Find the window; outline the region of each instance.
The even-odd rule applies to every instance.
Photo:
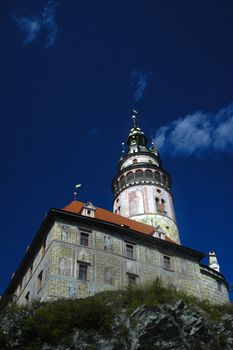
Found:
[[[121,188],[125,186],[126,182],[125,183],[125,178],[123,175],[120,179],[120,186]]]
[[[161,181],[161,177],[159,172],[157,170],[154,174],[155,181],[160,183]]]
[[[148,170],[146,170],[145,173],[145,179],[148,181],[153,181],[153,175],[152,171]]]
[[[133,159],[133,164],[136,164],[137,163],[137,159]]]
[[[129,258],[133,258],[134,256],[134,246],[130,244],[126,244],[126,256]]]
[[[43,274],[43,270],[39,273],[37,283],[38,293],[42,287],[42,282]]]
[[[128,282],[129,286],[135,285],[136,283],[136,275],[130,274],[128,274]]]
[[[79,264],[79,279],[82,280],[87,280],[87,270],[88,266],[85,264]]]
[[[165,187],[167,184],[166,178],[163,174],[162,176],[162,183]]]
[[[129,172],[126,177],[127,181],[127,183],[135,182],[134,181],[134,174],[131,172]]]
[[[135,181],[140,181],[144,180],[144,176],[143,171],[139,170],[135,172]]]
[[[160,212],[159,198],[157,196],[155,199],[156,209],[159,214]]]
[[[222,283],[218,281],[217,282],[217,288],[219,292],[222,292]]]
[[[29,304],[30,292],[27,292],[27,294],[25,296],[25,303],[27,306],[28,302]]]
[[[161,199],[160,210],[162,214],[166,215],[167,213],[165,209],[165,200],[163,199]]]
[[[88,246],[89,242],[89,235],[85,233],[82,233],[81,231],[80,240],[80,245],[84,246]]]
[[[164,269],[169,270],[171,270],[171,258],[167,256],[164,256],[163,259],[163,265]]]

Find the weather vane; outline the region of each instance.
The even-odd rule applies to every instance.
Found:
[[[134,128],[136,128],[136,117],[138,113],[136,110],[133,110],[134,115],[133,113],[132,117],[133,123]]]
[[[77,192],[75,191],[73,192],[74,200],[76,200],[77,196]],[[81,184],[76,184],[75,187],[77,189],[81,187]]]

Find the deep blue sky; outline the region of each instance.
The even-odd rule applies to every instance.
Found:
[[[95,1],[59,0],[55,2],[28,0],[1,1],[1,52],[0,59],[1,81],[1,174],[1,234],[0,257],[1,274],[0,293],[6,288],[11,275],[16,269],[45,215],[51,207],[62,208],[72,200],[75,183],[82,183],[78,198],[83,202],[92,201],[94,205],[112,210],[111,180],[115,174],[121,151],[121,142],[125,140],[131,126],[131,109],[136,108],[139,112],[138,123],[148,136],[154,136],[160,127],[201,110],[204,114],[211,113],[210,124],[217,112],[233,103],[233,4],[232,0],[180,1],[153,0]],[[172,176],[176,214],[182,242],[186,246],[206,252],[212,249],[216,251],[222,271],[230,283],[233,283],[232,259],[233,237],[232,215],[233,181],[233,149],[229,143],[220,150],[209,147],[187,155],[161,150],[163,164]],[[144,73],[150,78],[140,100],[136,101],[130,81],[134,71]]]

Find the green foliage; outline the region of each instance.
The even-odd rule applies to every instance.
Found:
[[[161,281],[157,278],[154,282],[145,286],[135,286],[129,285],[125,292],[122,295],[122,301],[123,305],[127,308],[129,314],[135,310],[135,309],[141,305],[143,305],[146,307],[152,307],[156,306],[160,304],[164,304],[180,298],[180,294],[176,290],[175,288],[167,288],[162,285]],[[196,299],[193,297],[189,297],[185,295],[189,301]],[[183,293],[182,296],[183,298]]]
[[[189,302],[189,304],[191,304],[195,306],[205,312],[208,317],[213,320],[216,321],[220,320],[223,315],[227,313],[233,315],[233,304],[229,303],[224,304],[222,305],[212,304],[207,300],[205,300],[201,301],[196,298],[192,297],[192,302]],[[185,298],[183,300],[187,302],[187,299],[186,301]]]
[[[129,339],[129,329],[127,328],[125,324],[121,323],[120,323],[115,330],[117,332],[118,336],[119,337],[123,340],[128,341]]]
[[[7,349],[7,345],[9,341],[8,336],[4,333],[2,329],[0,327],[0,349]]]
[[[83,299],[67,300],[60,300],[52,302],[34,302],[27,306],[21,306],[11,303],[0,312],[0,349],[8,349],[9,345],[16,336],[15,331],[19,330],[18,336],[22,350],[40,350],[43,343],[54,345],[61,344],[72,345],[72,335],[75,329],[78,329],[86,334],[93,334],[90,332],[97,332],[102,334],[106,337],[111,337],[112,332],[118,334],[119,339],[122,343],[127,344],[129,337],[129,332],[127,327],[122,322],[112,330],[112,324],[115,315],[124,310],[129,314],[142,305],[146,307],[155,307],[161,304],[169,303],[181,299],[187,304],[192,305],[203,312],[213,320],[219,320],[225,313],[233,314],[233,305],[229,303],[224,305],[213,305],[206,301],[201,301],[194,297],[178,291],[174,288],[165,288],[158,278],[153,283],[143,286],[130,285],[126,290],[102,292],[92,297]],[[219,338],[216,346],[221,347],[225,340]],[[1,330],[1,324],[4,325]]]
[[[94,329],[104,333],[109,331],[111,327],[112,314],[111,311],[104,302],[96,298],[85,298],[87,299],[73,300],[61,300],[49,303],[45,303],[42,307],[38,309],[22,323],[22,337],[30,344],[35,341],[46,342],[50,344],[56,344],[58,341],[67,340],[74,329],[74,328],[87,329]]]

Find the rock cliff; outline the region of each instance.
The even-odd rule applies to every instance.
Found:
[[[233,312],[232,305],[218,306],[198,302],[191,298],[185,297],[181,298],[164,296],[168,292],[160,286],[158,291],[158,286],[152,291],[161,293],[159,300],[152,298],[151,291],[134,291],[106,293],[82,300],[71,300],[46,303],[38,303],[25,307],[19,307],[13,304],[1,312],[0,319],[0,350],[12,350],[95,350],[149,350],[153,349],[168,350],[184,350],[188,349],[199,350],[221,349],[228,350],[233,350]]]

